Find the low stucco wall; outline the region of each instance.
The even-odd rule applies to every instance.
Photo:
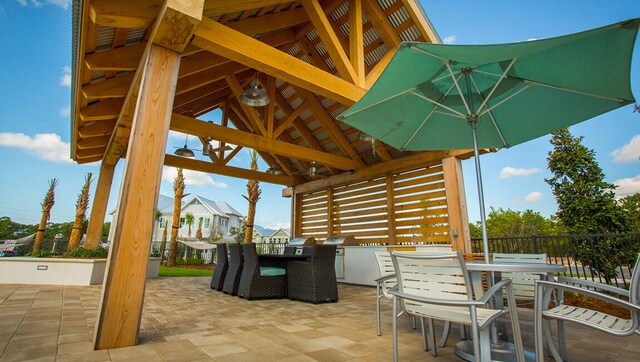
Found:
[[[0,284],[28,284],[61,285],[91,285],[102,284],[104,277],[107,259],[84,259],[50,258],[11,257],[9,258],[0,258]],[[160,258],[150,258],[147,269],[147,279],[153,278],[157,278],[159,269],[160,262]]]

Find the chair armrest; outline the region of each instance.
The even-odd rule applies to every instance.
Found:
[[[541,280],[536,280],[536,294],[535,292],[536,299],[541,299],[543,295],[541,288],[549,288],[559,290],[575,292],[575,293],[588,296],[629,309],[631,311],[640,311],[640,306],[624,300],[614,297],[610,295],[595,291],[586,289],[584,288],[558,282],[545,281]],[[550,293],[543,293],[546,294]]]
[[[378,283],[381,283],[390,279],[396,278],[396,275],[394,274],[389,274],[382,276],[374,280]]]
[[[598,282],[581,279],[565,277],[558,277],[557,282],[576,286],[589,287],[599,290],[602,290],[623,295],[629,297],[629,291],[625,289],[604,284]]]
[[[441,299],[431,298],[409,294],[400,292],[398,289],[398,286],[395,286],[389,290],[389,293],[399,298],[425,303],[432,304],[450,306],[482,306],[486,304],[479,301],[471,300],[457,300]]]
[[[511,279],[503,279],[495,284],[485,292],[481,298],[476,301],[481,303],[484,304],[488,303],[489,299],[493,297],[496,293],[502,289],[503,287],[511,285],[512,281]],[[508,288],[508,292],[511,293],[511,290],[510,292]]]

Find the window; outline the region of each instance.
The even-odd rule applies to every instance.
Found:
[[[159,220],[159,228],[161,229],[165,227],[166,219],[167,218],[161,217]]]
[[[179,228],[183,228],[185,223],[185,218],[180,218],[179,227]]]
[[[208,218],[204,218],[203,225],[204,228],[209,228],[210,223],[210,219]]]

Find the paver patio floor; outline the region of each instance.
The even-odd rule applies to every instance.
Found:
[[[316,305],[288,300],[270,300],[248,301],[211,290],[208,277],[162,278],[147,282],[139,345],[126,348],[94,351],[91,342],[100,295],[101,286],[79,287],[12,285],[0,285],[0,361],[40,360],[45,361],[157,360],[174,361],[221,360],[228,361],[348,361],[391,361],[390,302],[383,300],[383,336],[376,336],[375,303],[375,288],[346,285],[339,285],[340,302]],[[600,332],[590,331],[570,325],[567,341],[570,359],[577,361],[636,361],[640,353],[640,336],[614,338]],[[420,329],[412,330],[410,319],[400,317],[399,349],[401,361],[426,360],[444,361],[461,360],[455,355],[454,346],[460,340],[457,328],[453,330],[447,347],[438,349],[437,359],[422,350]],[[532,327],[524,326],[525,346],[533,346]],[[523,318],[531,319],[530,310],[521,310]],[[437,324],[438,335],[442,324]]]

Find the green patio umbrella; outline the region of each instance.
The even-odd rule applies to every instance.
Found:
[[[488,263],[488,248],[482,180],[477,148],[507,148],[572,125],[634,102],[630,86],[630,64],[640,19],[632,19],[604,27],[556,38],[516,43],[489,45],[448,45],[412,42],[403,42],[399,47],[385,70],[370,90],[338,119],[400,150],[431,150],[474,149],[485,259]]]

